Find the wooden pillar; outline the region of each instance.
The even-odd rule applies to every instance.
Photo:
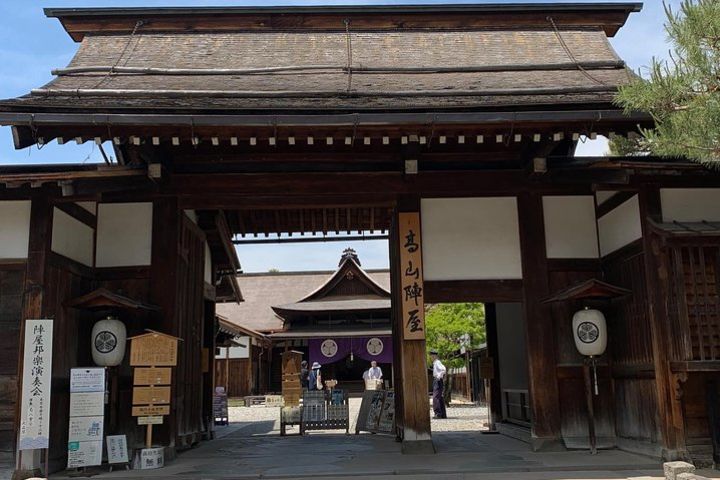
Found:
[[[401,198],[394,216],[390,242],[390,258],[394,351],[394,367],[395,389],[397,393],[396,401],[398,434],[403,443],[402,448],[403,453],[416,453],[421,454],[434,453],[430,427],[430,413],[428,392],[426,343],[424,333],[421,338],[410,339],[405,327],[402,304],[405,299],[402,283],[402,279],[408,266],[402,263],[400,248],[406,239],[400,236],[400,213],[416,213],[419,217],[420,207],[419,198]],[[421,233],[418,227],[414,241],[421,246]],[[424,302],[421,296],[418,305],[419,309],[424,309]],[[422,275],[421,265],[413,265],[413,270],[417,267]]]
[[[550,308],[541,301],[550,296],[542,203],[542,196],[536,193],[524,192],[518,196],[518,213],[522,263],[524,311],[528,360],[530,400],[532,419],[531,442],[534,450],[558,449],[563,447],[560,440],[560,417],[555,338],[556,334]]]
[[[485,307],[486,338],[488,355],[493,361],[493,379],[488,381],[490,383],[488,405],[491,422],[490,428],[493,429],[502,419],[502,404],[500,380],[499,370],[500,366],[499,361],[499,353],[497,323],[496,307],[495,303],[487,303]]]
[[[52,235],[53,207],[45,197],[38,196],[32,199],[31,208],[28,251],[23,300],[21,328],[19,338],[18,382],[16,408],[16,435],[19,436],[20,409],[21,405],[24,349],[24,340],[25,324],[28,319],[42,319],[44,315],[44,296],[48,258],[51,248]],[[44,468],[39,450],[16,451],[17,459],[17,469],[12,478],[26,478],[37,475],[40,469]]]
[[[668,260],[661,249],[659,240],[649,229],[650,220],[661,218],[661,205],[658,187],[650,185],[644,185],[639,194],[639,200],[642,231],[645,268],[645,280],[648,301],[647,314],[649,318],[655,373],[655,386],[658,404],[658,419],[661,436],[663,460],[689,460],[685,440],[684,417],[678,392],[681,388],[681,381],[683,377],[674,375],[670,367],[670,347],[668,339],[672,336],[668,322],[669,274]]]
[[[172,335],[179,336],[177,318],[178,266],[180,221],[179,210],[176,198],[164,198],[153,201],[153,217],[150,285],[150,300],[161,309],[156,315],[156,327],[158,331]],[[177,374],[173,372],[173,380],[171,388],[171,398],[170,415],[166,416],[162,425],[158,425],[154,432],[154,436],[157,442],[170,447],[169,458],[173,458],[178,426],[177,411],[179,393]],[[178,349],[185,349],[184,342],[180,342]]]

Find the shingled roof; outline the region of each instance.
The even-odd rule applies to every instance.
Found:
[[[335,271],[319,271],[315,272],[277,272],[246,274],[238,276],[238,282],[243,293],[244,303],[217,303],[216,312],[232,323],[264,333],[277,332],[283,330],[283,320],[272,310],[272,306],[288,304],[295,302],[310,295],[327,282],[329,277],[333,275]],[[389,290],[390,286],[389,270],[365,270],[368,276],[385,290]]]
[[[639,10],[639,4],[616,4],[574,5],[520,5],[395,7],[375,10],[282,9],[223,9],[120,9],[54,10],[46,13],[59,17],[68,31],[82,43],[68,68],[56,70],[56,80],[24,97],[0,102],[0,110],[19,112],[61,111],[90,113],[128,111],[148,113],[169,112],[202,113],[302,112],[325,111],[431,111],[496,109],[559,108],[610,105],[617,87],[625,84],[633,77],[607,41],[632,11]]]

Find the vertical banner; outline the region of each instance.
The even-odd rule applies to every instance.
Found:
[[[403,340],[425,340],[424,297],[424,289],[422,265],[422,256],[420,222],[420,212],[401,213],[399,215],[400,266],[401,286],[401,300],[403,320]]]
[[[53,326],[53,320],[26,320],[24,336],[24,346],[20,427],[18,450],[49,449],[49,428],[51,397]]]

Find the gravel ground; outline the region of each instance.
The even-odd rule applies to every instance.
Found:
[[[230,422],[234,423],[243,424],[242,429],[247,435],[270,434],[279,434],[279,407],[252,406],[254,407],[229,407]],[[487,413],[486,408],[476,406],[472,404],[458,403],[453,402],[447,409],[448,419],[433,419],[431,425],[432,431],[478,431],[483,429]],[[354,432],[357,417],[361,402],[361,398],[350,398],[350,431]],[[297,433],[291,427],[288,433]],[[430,401],[427,406],[430,410]]]

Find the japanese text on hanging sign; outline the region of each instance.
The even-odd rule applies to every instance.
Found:
[[[425,338],[424,300],[424,289],[422,265],[422,255],[420,225],[420,213],[399,213],[399,222],[401,293],[401,299],[404,335],[404,340],[421,340]]]
[[[48,448],[49,442],[49,425],[51,386],[53,325],[52,320],[26,320],[23,365],[21,412],[20,425],[19,450]]]

